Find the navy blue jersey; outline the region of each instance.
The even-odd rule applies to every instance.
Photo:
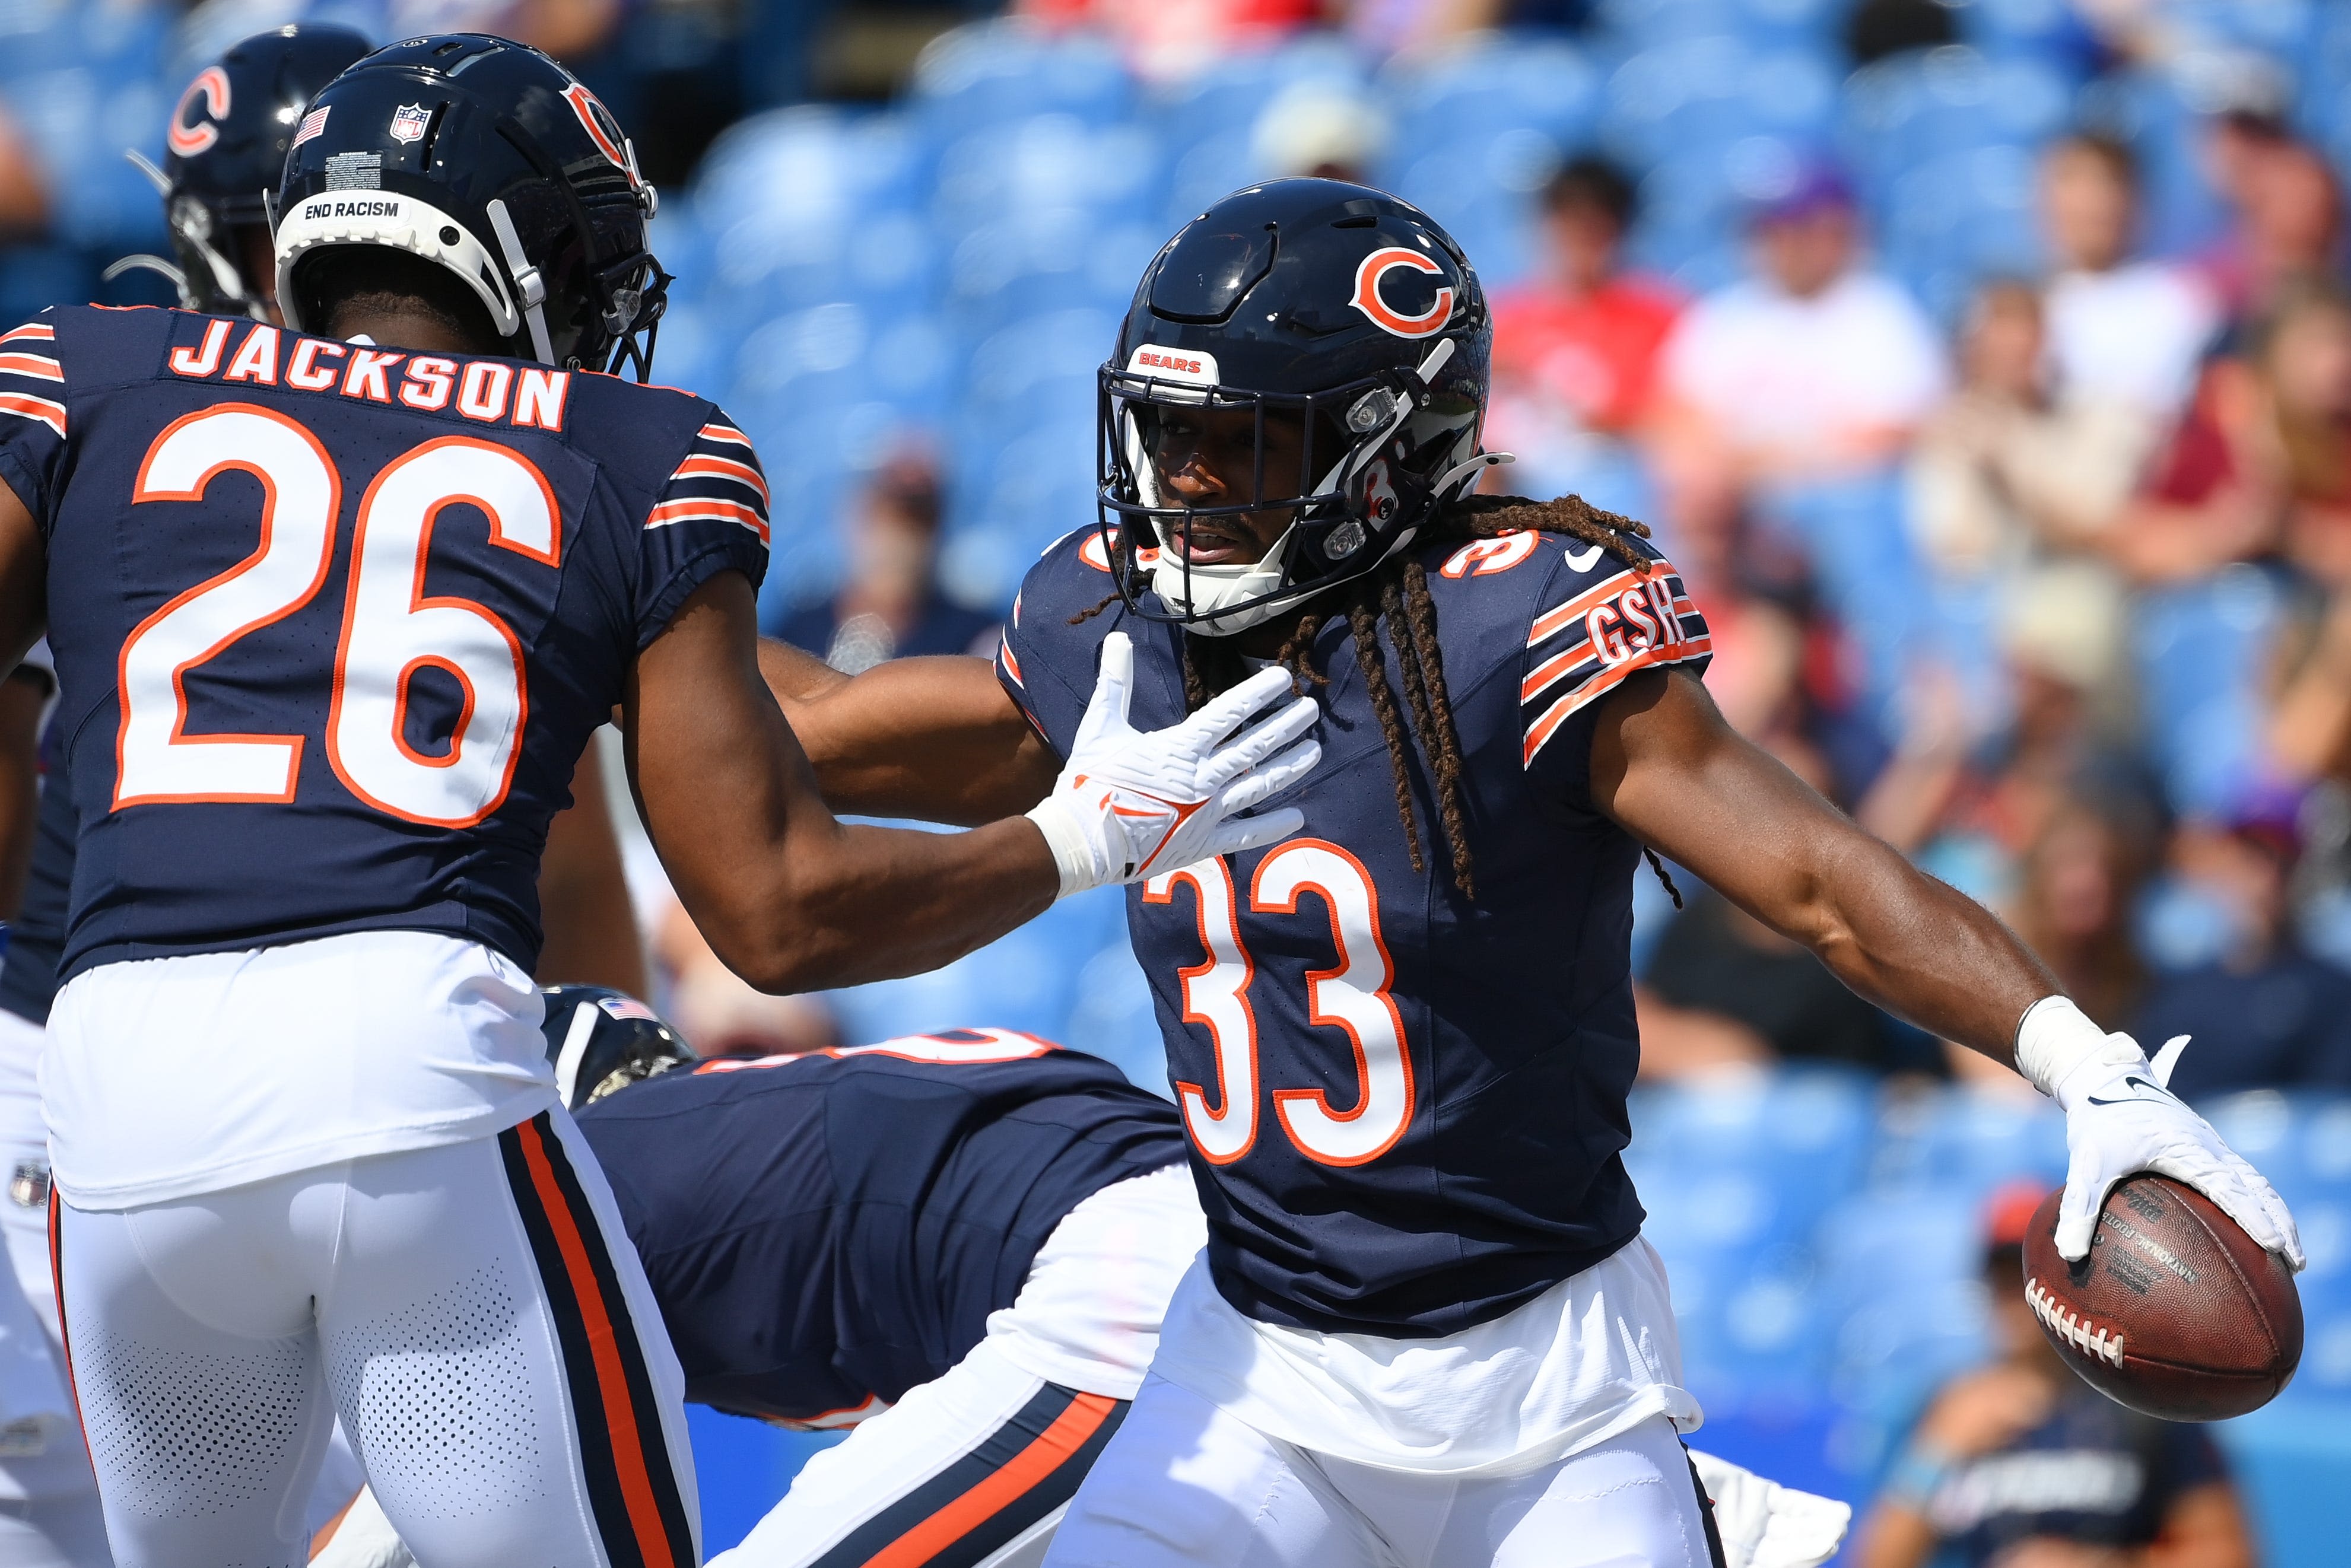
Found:
[[[2092,1547],[2126,1549],[2148,1545],[2164,1535],[2167,1517],[2182,1495],[2200,1486],[2227,1481],[2227,1472],[2210,1434],[2199,1426],[2168,1424],[2132,1412],[2066,1377],[2047,1419],[1997,1449],[1957,1461],[1924,1505],[1942,1543],[1935,1561],[1938,1568],[1987,1568],[2022,1541],[2043,1535]]]
[[[5,956],[0,956],[0,1008],[37,1025],[46,1025],[56,989],[66,929],[77,824],[69,782],[64,776],[59,751],[62,741],[60,715],[53,715],[42,736],[43,782],[36,813],[35,834],[17,918],[10,924]]]
[[[1342,616],[1329,617],[1313,644],[1322,766],[1278,802],[1304,811],[1302,833],[1288,842],[1161,875],[1129,890],[1130,935],[1154,995],[1204,1197],[1216,1283],[1243,1313],[1292,1326],[1402,1336],[1443,1334],[1498,1315],[1606,1256],[1635,1234],[1643,1216],[1619,1157],[1638,1051],[1627,955],[1637,844],[1589,802],[1588,758],[1597,701],[1637,669],[1707,660],[1707,628],[1669,565],[1636,571],[1594,545],[1519,534],[1423,551],[1461,755],[1477,899],[1461,896],[1427,805],[1435,790],[1416,753],[1414,780],[1426,869],[1415,871],[1397,811],[1392,764]],[[1055,751],[1066,757],[1094,679],[1100,641],[1114,628],[1133,635],[1137,652],[1132,723],[1150,730],[1183,716],[1179,630],[1112,608],[1073,623],[1113,591],[1102,543],[1091,530],[1057,543],[1027,577],[998,659],[998,675]]]
[[[801,1056],[718,1060],[626,1088],[582,1110],[578,1121],[610,1181],[683,1364],[690,1400],[811,1427],[844,1424],[946,1373],[983,1337],[987,1314],[1012,1303],[1048,1235],[1076,1205],[1106,1185],[1179,1162],[1184,1147],[1173,1109],[1100,1060],[1014,1031],[974,1029]]]
[[[80,831],[63,974],[111,960],[238,948],[382,927],[434,931],[484,943],[528,968],[538,951],[536,862],[590,731],[611,715],[631,662],[695,589],[723,570],[761,578],[767,559],[765,488],[748,444],[711,404],[691,395],[506,360],[419,355],[177,311],[57,307],[0,339],[0,475],[37,517],[47,543],[49,623],[68,727],[67,761]]]

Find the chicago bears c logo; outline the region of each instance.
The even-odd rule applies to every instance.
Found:
[[[1449,319],[1456,296],[1450,286],[1439,287],[1430,308],[1417,315],[1406,315],[1391,308],[1380,298],[1380,285],[1389,272],[1401,268],[1429,275],[1441,275],[1442,269],[1437,262],[1415,249],[1393,246],[1373,252],[1358,266],[1352,304],[1384,331],[1407,339],[1424,338],[1442,330]]]
[[[228,78],[219,67],[212,66],[200,72],[183,95],[167,129],[167,141],[171,152],[183,158],[197,156],[218,143],[220,131],[214,122],[226,117],[231,104],[231,89]],[[201,93],[207,120],[192,126],[187,123],[191,107]]]
[[[623,142],[619,128],[601,101],[582,84],[575,82],[561,94],[601,154],[627,175],[632,188],[643,183]]]

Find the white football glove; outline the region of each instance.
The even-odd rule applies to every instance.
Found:
[[[1723,1547],[1725,1568],[1817,1568],[1834,1555],[1844,1538],[1853,1512],[1849,1504],[1782,1485],[1710,1454],[1691,1448],[1690,1458],[1712,1503],[1718,1532]]]
[[[2030,1008],[2020,1026],[2017,1047],[2018,1068],[2065,1111],[2070,1163],[2054,1239],[2061,1257],[2077,1262],[2090,1250],[2097,1216],[2115,1184],[2143,1170],[2180,1181],[2208,1197],[2264,1249],[2278,1253],[2298,1272],[2306,1260],[2291,1214],[2278,1194],[2252,1166],[2227,1146],[2211,1124],[2167,1090],[2169,1076],[2189,1037],[2174,1037],[2151,1061],[2126,1033],[2104,1034],[2066,998],[2053,996]]]
[[[1133,643],[1124,632],[1112,632],[1103,641],[1098,679],[1062,771],[1049,797],[1026,815],[1042,831],[1060,872],[1062,896],[1108,883],[1131,882],[1291,836],[1303,825],[1303,813],[1291,807],[1247,820],[1237,816],[1304,777],[1321,759],[1318,743],[1300,740],[1319,716],[1315,702],[1301,696],[1236,737],[1240,725],[1291,692],[1290,673],[1278,668],[1259,672],[1175,726],[1140,733],[1128,721],[1134,667]]]

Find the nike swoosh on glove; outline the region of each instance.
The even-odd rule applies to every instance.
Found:
[[[1782,1485],[1708,1453],[1690,1448],[1689,1458],[1713,1504],[1717,1531],[1724,1550],[1725,1568],[1817,1568],[1834,1555],[1844,1538],[1853,1511],[1849,1504]]]
[[[1291,836],[1303,826],[1303,813],[1291,807],[1250,819],[1238,816],[1305,776],[1321,760],[1319,744],[1301,738],[1320,716],[1316,703],[1302,697],[1288,702],[1244,731],[1241,725],[1291,693],[1291,675],[1281,668],[1259,672],[1177,724],[1152,732],[1136,731],[1128,720],[1134,677],[1134,644],[1124,632],[1112,632],[1103,641],[1096,685],[1062,771],[1049,797],[1026,815],[1042,831],[1060,872],[1062,896],[1109,883],[1131,882]]]
[[[2043,1019],[2068,1032],[2089,1031],[2074,1042],[2028,1042],[2021,1027],[2018,1064],[2065,1110],[2069,1166],[2054,1238],[2059,1256],[2074,1262],[2088,1255],[2098,1215],[2111,1189],[2122,1179],[2145,1170],[2177,1180],[2204,1195],[2264,1249],[2278,1253],[2298,1272],[2306,1261],[2292,1214],[2267,1180],[2226,1145],[2212,1125],[2168,1090],[2168,1078],[2189,1037],[2170,1039],[2151,1062],[2133,1038],[2117,1031],[2092,1040],[2096,1027],[2070,1005]],[[2028,1027],[2043,1009],[2064,998],[2049,998],[2026,1014]],[[2054,1071],[2045,1065],[2053,1053],[2064,1064]]]

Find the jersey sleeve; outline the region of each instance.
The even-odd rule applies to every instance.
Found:
[[[57,351],[55,326],[47,320],[38,319],[0,334],[0,476],[46,529],[66,440],[65,372]]]
[[[639,586],[633,608],[638,648],[642,649],[664,629],[684,601],[711,578],[726,570],[741,570],[756,588],[763,581],[768,558],[769,492],[757,455],[748,438],[715,409],[698,430],[645,517],[640,545]]]
[[[1123,622],[1119,605],[1102,601],[1115,592],[1099,536],[1088,528],[1054,543],[1029,570],[1004,626],[995,664],[999,682],[1056,756],[1065,760],[1092,693],[1102,639]]]
[[[1590,747],[1600,700],[1640,670],[1681,664],[1701,674],[1712,653],[1708,625],[1671,562],[1650,553],[1644,571],[1595,547],[1568,556],[1541,594],[1528,631],[1520,690],[1523,766],[1579,807],[1588,803]]]

